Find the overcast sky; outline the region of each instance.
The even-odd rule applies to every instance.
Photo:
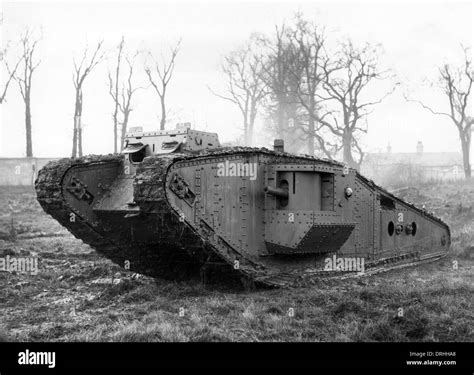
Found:
[[[169,92],[168,103],[172,123],[190,121],[196,129],[219,132],[221,141],[230,141],[239,137],[241,122],[238,111],[229,103],[212,95],[207,86],[222,92],[224,83],[220,67],[222,56],[246,41],[252,32],[271,33],[275,25],[291,18],[299,10],[309,19],[325,25],[332,41],[346,37],[352,38],[357,45],[367,42],[383,44],[384,53],[380,61],[383,67],[392,69],[401,84],[396,92],[377,107],[368,119],[369,131],[362,143],[368,151],[384,150],[390,141],[393,152],[414,152],[418,140],[424,141],[425,151],[458,151],[460,147],[456,128],[446,118],[434,116],[417,105],[404,100],[403,93],[409,90],[411,96],[446,111],[447,100],[422,82],[436,77],[437,67],[444,63],[462,63],[461,44],[471,47],[473,38],[473,7],[471,2],[432,3],[407,1],[391,2],[274,2],[270,1],[212,2],[199,1],[187,2],[54,2],[2,2],[3,19],[1,43],[10,43],[9,57],[13,59],[19,52],[17,44],[20,32],[27,27],[35,27],[38,32],[42,29],[42,38],[37,53],[42,62],[34,75],[32,97],[33,131],[33,151],[35,156],[46,157],[67,156],[71,153],[74,100],[74,89],[72,81],[72,57],[81,55],[86,44],[92,46],[102,39],[111,56],[122,35],[126,38],[127,50],[147,49],[157,54],[182,37],[182,42]],[[108,94],[107,79],[108,62],[104,61],[88,78],[84,85],[84,153],[107,153],[112,151],[112,117],[113,103]],[[25,156],[24,110],[18,88],[13,85],[6,102],[1,107],[0,156]],[[138,92],[129,125],[151,130],[159,127],[159,108],[157,95],[150,89]],[[146,76],[141,72],[136,77],[136,85],[147,85]],[[265,138],[261,130],[258,140],[263,147]]]

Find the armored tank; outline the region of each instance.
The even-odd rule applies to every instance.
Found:
[[[35,185],[39,202],[43,209],[78,238],[114,262],[131,271],[159,278],[180,278],[184,273],[198,271],[203,274],[209,265],[225,265],[229,273],[242,275],[245,279],[273,286],[293,286],[309,284],[322,277],[341,277],[371,273],[438,259],[447,254],[450,246],[450,229],[444,222],[428,212],[398,198],[342,163],[313,157],[286,153],[282,141],[276,140],[274,148],[221,147],[217,134],[194,130],[186,125],[172,130],[145,132],[140,128],[133,128],[127,133],[122,154],[65,159],[51,162],[39,171]]]

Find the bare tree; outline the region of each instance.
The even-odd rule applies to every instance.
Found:
[[[138,52],[134,56],[130,57],[126,55],[124,56],[127,66],[126,77],[120,84],[120,76],[119,71],[121,67],[121,62],[123,50],[123,43],[124,39],[122,37],[122,41],[119,46],[119,51],[116,69],[115,80],[109,72],[109,92],[115,104],[114,119],[114,152],[117,152],[117,144],[118,128],[121,127],[120,142],[120,149],[122,150],[129,119],[132,109],[132,98],[134,93],[143,87],[134,87],[132,82],[134,71],[134,66]],[[121,121],[119,118],[120,115]]]
[[[318,135],[317,131],[309,133],[308,129],[310,121],[308,114],[308,110],[301,105],[302,99],[306,104],[308,98],[304,92],[307,78],[303,77],[304,64],[300,60],[307,51],[306,44],[304,51],[299,51],[298,39],[303,43],[303,36],[298,34],[298,26],[308,26],[297,13],[296,20],[296,26],[284,24],[275,27],[275,31],[272,36],[261,38],[261,49],[265,53],[263,77],[268,93],[264,104],[266,111],[269,130],[273,130],[276,136],[285,140],[286,149],[295,152],[299,152],[309,144],[309,152],[314,154],[314,138]],[[308,57],[307,63],[311,62]]]
[[[322,134],[322,125],[320,120],[325,118],[319,114],[323,102],[329,99],[321,97],[320,92],[326,77],[331,71],[329,59],[325,50],[325,39],[324,30],[316,25],[305,20],[298,14],[296,18],[296,24],[290,35],[291,45],[290,49],[294,54],[294,58],[291,59],[290,71],[294,84],[290,86],[294,89],[294,95],[301,109],[303,120],[306,126],[302,127],[309,154],[314,156],[315,150],[315,142],[317,142],[319,148],[327,157],[332,158],[333,155],[330,143]]]
[[[151,84],[154,88],[160,99],[161,110],[160,129],[164,131],[165,127],[167,114],[166,107],[166,94],[169,83],[172,77],[175,65],[175,60],[180,48],[181,40],[179,40],[174,46],[170,48],[170,57],[167,59],[162,53],[160,62],[154,59],[150,51],[148,54],[149,59],[152,60],[157,77],[155,78],[150,66],[146,63],[145,67],[145,71]]]
[[[378,104],[395,90],[396,86],[380,97],[372,100],[362,100],[367,88],[375,80],[383,80],[388,78],[387,71],[381,71],[378,66],[378,54],[376,49],[367,44],[362,48],[355,48],[350,40],[341,44],[341,49],[336,57],[335,65],[330,69],[323,65],[323,69],[325,70],[322,99],[332,102],[333,107],[328,106],[326,113],[318,118],[319,122],[333,133],[342,142],[343,160],[353,168],[359,169],[363,159],[364,155],[358,141],[358,134],[367,132],[366,118],[374,106]],[[354,153],[359,155],[357,161],[354,157]]]
[[[471,95],[474,77],[474,71],[472,67],[472,61],[468,53],[469,48],[463,48],[464,54],[464,63],[460,66],[451,66],[446,64],[439,68],[439,78],[438,83],[439,87],[446,96],[449,104],[449,110],[444,112],[436,111],[429,106],[417,100],[405,99],[419,103],[422,107],[434,114],[448,117],[453,122],[457,129],[460,139],[463,158],[463,166],[466,179],[471,177],[470,153],[471,138],[474,121],[472,112]]]
[[[267,105],[267,112],[275,119],[276,135],[280,138],[285,138],[288,128],[289,113],[293,114],[294,110],[294,101],[292,97],[292,76],[290,69],[294,55],[291,50],[290,32],[287,26],[284,24],[280,26],[275,26],[274,38],[261,38],[260,42],[262,46],[266,51],[266,57],[263,67],[264,71],[263,78],[268,89],[269,95]]]
[[[109,92],[114,102],[113,122],[114,146],[114,153],[117,153],[118,127],[118,115],[120,102],[119,99],[119,80],[121,64],[123,52],[124,42],[124,38],[123,36],[118,46],[117,63],[115,69],[115,80],[113,79],[110,70],[108,75],[109,81]]]
[[[263,69],[262,57],[256,51],[253,41],[252,40],[244,47],[232,52],[224,58],[222,69],[227,79],[227,90],[228,94],[224,95],[218,94],[211,90],[213,94],[221,98],[237,105],[241,114],[243,119],[244,141],[245,145],[252,145],[253,141],[255,121],[262,101],[267,94],[266,87],[262,77]]]
[[[21,73],[15,75],[15,80],[17,81],[25,107],[25,118],[26,140],[26,157],[33,157],[32,142],[32,125],[31,102],[31,94],[33,73],[39,65],[41,61],[35,62],[35,51],[40,38],[35,37],[32,30],[26,30],[21,37],[20,41],[22,49],[22,55],[20,69]]]
[[[83,105],[83,85],[86,78],[91,72],[102,60],[105,54],[102,50],[103,41],[100,41],[89,60],[88,58],[88,47],[86,47],[83,53],[82,58],[79,64],[77,64],[75,58],[73,60],[74,66],[73,81],[75,89],[75,98],[74,121],[73,140],[72,157],[82,157],[83,152],[82,149],[82,125],[81,120]]]

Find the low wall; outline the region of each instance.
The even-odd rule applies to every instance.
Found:
[[[30,158],[0,158],[0,186],[11,185],[17,186],[18,185],[33,185],[39,170],[50,161],[54,160],[58,160],[61,158],[36,158],[32,157]]]

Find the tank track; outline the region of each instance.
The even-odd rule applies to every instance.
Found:
[[[133,260],[132,271],[155,277],[178,279],[203,270],[201,266],[207,264],[220,266],[226,264],[223,268],[229,277],[234,277],[237,272],[232,269],[233,260],[239,257],[238,251],[219,241],[213,242],[196,232],[188,225],[183,226],[183,237],[175,243],[160,247],[160,251],[156,252],[156,247],[139,245],[139,251],[136,244],[127,244],[104,237],[86,221],[80,218],[74,226],[70,225],[69,219],[73,208],[68,206],[62,195],[62,178],[68,169],[74,166],[115,162],[120,163],[123,155],[108,155],[106,156],[89,156],[78,159],[64,159],[50,163],[41,170],[35,183],[38,199],[45,212],[51,215],[70,231],[75,236],[114,262],[122,266],[126,260]],[[170,166],[179,161],[200,158],[209,158],[240,154],[248,156],[263,153],[276,159],[284,158],[285,163],[307,162],[313,160],[343,167],[343,164],[329,160],[321,159],[305,155],[301,156],[285,153],[274,152],[263,148],[232,147],[198,153],[184,154],[173,154],[147,157],[139,166],[134,181],[134,201],[139,205],[142,212],[147,213],[160,211],[171,213],[174,218],[168,225],[184,225],[178,222],[178,214],[168,203],[165,186],[166,176]],[[262,261],[243,259],[239,272],[251,280],[270,286],[285,287],[313,286],[320,278],[345,278],[362,276],[353,272],[334,271],[278,272],[268,269]],[[414,255],[396,256],[366,263],[366,270],[363,275],[371,275],[381,272],[440,259],[447,254],[433,254],[420,258],[415,251]],[[432,214],[409,203],[405,204],[449,229],[444,222]],[[371,186],[381,190],[395,199],[400,200],[374,183],[359,175],[363,179]]]
[[[109,155],[110,156],[91,156],[86,158],[76,159],[63,159],[49,163],[39,171],[35,184],[38,201],[45,212],[55,218],[59,223],[65,227],[76,237],[111,259],[116,262],[115,252],[116,248],[112,242],[96,233],[89,224],[80,217],[74,217],[75,225],[71,225],[71,215],[74,211],[68,206],[63,197],[62,192],[62,179],[68,169],[77,165],[120,161],[117,157]]]
[[[160,251],[156,252],[156,246],[140,244],[129,244],[122,242],[117,238],[113,239],[104,236],[99,232],[73,208],[69,206],[63,197],[62,188],[62,178],[70,168],[82,165],[93,165],[114,162],[120,163],[124,157],[120,155],[99,156],[94,155],[75,159],[63,159],[50,163],[40,170],[35,185],[38,200],[44,211],[53,217],[77,238],[81,240],[99,253],[123,268],[127,261],[131,263],[130,270],[135,272],[154,277],[159,277],[167,279],[184,279],[199,272],[202,265],[200,261],[203,257],[211,259],[207,253],[202,248],[202,253],[198,255],[198,249],[203,246],[195,246],[190,249],[186,249],[176,244],[169,244],[165,246],[160,246]],[[75,213],[75,220],[72,226],[70,221],[71,213]],[[199,238],[193,238],[199,243]],[[189,242],[189,235],[185,239]]]

